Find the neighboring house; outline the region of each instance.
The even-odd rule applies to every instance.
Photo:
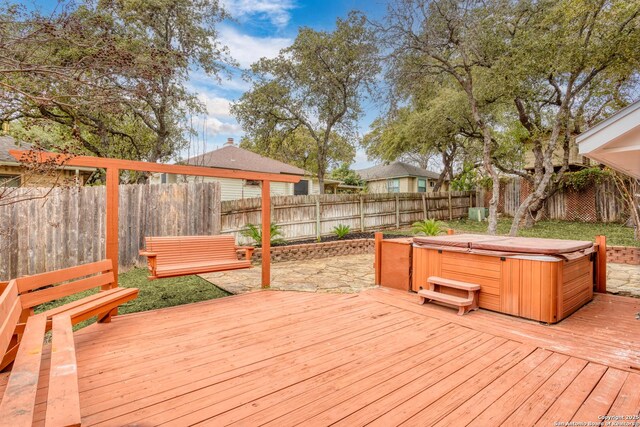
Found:
[[[570,141],[569,150],[569,164],[570,170],[579,170],[585,167],[588,167],[596,163],[579,153],[579,149],[575,139],[573,137]],[[553,153],[552,161],[555,169],[559,169],[563,165],[564,159],[564,149],[561,143]],[[530,171],[535,169],[535,157],[533,151],[529,150],[524,153],[524,169]]]
[[[230,137],[222,148],[196,156],[190,158],[180,163],[189,165],[270,173],[297,175],[301,176],[301,180],[298,184],[275,182],[271,183],[271,196],[286,195],[297,195],[318,194],[319,188],[317,179],[311,177],[309,173],[302,169],[258,154],[238,147],[233,142]],[[260,182],[229,178],[198,177],[167,174],[153,174],[149,182],[153,184],[163,184],[180,183],[190,181],[219,182],[221,186],[221,200],[234,200],[246,198],[260,197],[261,193]],[[326,191],[330,191],[330,185],[338,186],[339,181],[325,180]]]
[[[379,165],[369,168],[356,171],[367,186],[369,193],[388,193],[411,192],[432,192],[439,177],[438,173],[417,167],[400,161],[397,161],[392,163],[384,165]],[[440,190],[445,192],[448,187],[446,180]]]
[[[10,136],[0,136],[0,186],[11,187],[45,187],[57,184],[64,184],[68,185],[71,182],[78,185],[83,185],[90,176],[95,170],[94,168],[74,167],[62,167],[58,172],[48,171],[37,172],[30,170],[24,165],[18,162],[9,152],[11,150],[28,150],[33,149],[31,145],[25,142],[21,142]]]

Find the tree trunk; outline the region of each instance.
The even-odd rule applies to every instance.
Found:
[[[499,177],[493,165],[492,158],[492,139],[490,130],[482,118],[478,109],[477,103],[473,94],[473,90],[470,81],[463,85],[465,89],[473,117],[479,129],[481,129],[483,137],[483,165],[485,170],[492,179],[492,196],[489,203],[488,234],[493,235],[497,234],[497,226],[498,220],[497,215],[500,196],[499,191],[500,186]]]

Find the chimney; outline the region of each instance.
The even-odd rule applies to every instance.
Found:
[[[226,143],[223,145],[228,146],[234,146],[234,139],[232,138],[228,138]]]

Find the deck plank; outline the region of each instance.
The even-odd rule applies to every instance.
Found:
[[[413,426],[553,424],[554,420],[595,421],[600,416],[638,413],[640,409],[640,375],[633,367],[640,363],[640,343],[636,341],[638,322],[629,315],[640,310],[640,300],[602,295],[561,323],[550,326],[481,310],[460,318],[453,310],[433,305],[420,306],[415,295],[384,289],[377,289],[354,295],[321,294],[265,291],[165,309],[115,317],[109,325],[93,325],[75,333],[82,425],[274,425],[396,425]],[[46,413],[47,381],[38,381],[34,425],[42,425]],[[40,374],[49,374],[51,347],[44,348]],[[0,376],[0,393],[6,386],[6,373]]]

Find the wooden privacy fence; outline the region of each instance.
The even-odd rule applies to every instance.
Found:
[[[285,239],[290,240],[316,238],[320,236],[332,234],[334,227],[341,224],[349,226],[352,231],[368,231],[389,228],[398,228],[426,218],[445,220],[467,216],[469,207],[474,205],[475,193],[469,192],[437,192],[427,193],[366,194],[361,195],[353,194],[293,196],[277,196],[271,198],[272,212],[272,222],[280,226]],[[221,205],[221,232],[235,234],[240,243],[246,243],[250,240],[240,235],[247,225],[260,223],[260,198],[254,198],[231,201],[224,201]]]
[[[591,222],[623,222],[628,219],[629,214],[621,199],[614,182],[610,180],[604,180],[579,190],[568,188],[560,189],[546,201],[543,212],[546,219]],[[501,184],[501,196],[499,211],[509,216],[514,216],[520,204],[531,191],[530,184],[517,176]]]
[[[65,268],[105,258],[105,186],[100,187],[17,189],[27,197],[49,194],[46,198],[30,200],[0,207],[0,280]],[[218,183],[191,183],[167,185],[121,185],[119,195],[119,259],[121,267],[128,267],[145,261],[137,255],[139,250],[144,247],[144,236],[185,235],[208,235],[220,233],[220,189]]]
[[[18,189],[14,196],[48,196],[0,207],[0,280],[40,273],[96,261],[106,257],[105,244],[106,221],[105,210],[105,186],[93,187]],[[250,241],[239,234],[250,224],[261,224],[260,198],[221,202],[219,183],[193,183],[184,184],[156,185],[121,185],[119,192],[119,264],[123,268],[144,264],[145,260],[138,255],[138,250],[144,247],[144,236],[235,234],[240,245]],[[331,234],[335,226],[342,224],[350,226],[352,231],[367,231],[405,226],[425,218],[445,219],[466,217],[468,208],[474,205],[475,193],[463,192],[417,193],[305,196],[272,196],[272,221],[280,226],[287,240],[301,240]]]

